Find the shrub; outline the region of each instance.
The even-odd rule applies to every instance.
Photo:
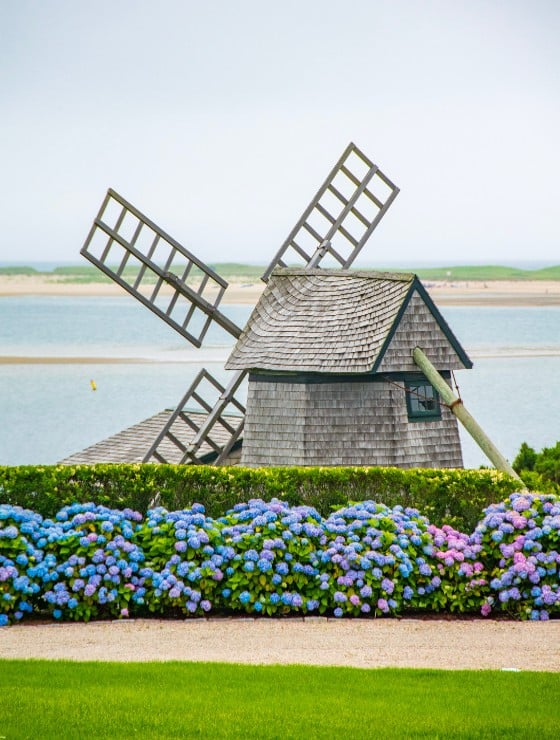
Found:
[[[316,597],[319,593],[315,584],[319,575],[319,549],[324,538],[320,514],[309,506],[291,506],[274,498],[269,504],[261,500],[253,500],[246,504],[238,504],[219,521],[222,527],[221,533],[229,558],[228,565],[221,595],[224,603],[230,609],[269,615],[308,612],[318,609],[320,602]]]
[[[42,560],[43,552],[35,546],[35,542],[41,539],[42,529],[42,518],[33,512],[17,507],[0,505],[0,626],[22,619],[25,613],[32,613],[34,603],[41,587],[29,574],[29,570]]]
[[[60,510],[51,524],[45,547],[46,556],[43,562],[34,570],[34,574],[42,579],[44,586],[43,599],[55,619],[70,619],[86,621],[93,617],[104,616],[129,617],[129,604],[137,602],[142,594],[142,582],[138,574],[144,556],[142,551],[132,540],[134,532],[142,518],[140,514],[127,509],[121,511],[91,504],[75,504]]]
[[[334,607],[334,616],[369,614],[399,614],[406,608],[418,609],[428,606],[430,594],[441,585],[430,562],[433,551],[433,542],[428,530],[428,520],[413,509],[403,509],[400,505],[390,509],[385,505],[372,502],[361,502],[334,512],[323,524],[328,537],[321,555],[321,587],[328,597],[321,606]]]
[[[560,483],[560,442],[558,442],[552,447],[543,449],[539,455],[537,455],[534,465],[534,470],[545,478],[558,486]]]
[[[523,442],[518,453],[513,461],[512,466],[518,474],[524,471],[533,471],[534,469],[537,458],[537,452],[525,442]]]
[[[171,511],[187,510],[195,503],[203,504],[208,515],[216,518],[239,503],[257,499],[268,501],[278,498],[293,506],[302,505],[314,508],[323,516],[328,516],[334,507],[346,506],[348,502],[373,500],[390,506],[415,507],[437,525],[447,524],[466,532],[472,531],[486,507],[518,490],[518,482],[494,470],[455,470],[380,468],[259,468],[134,464],[112,465],[106,464],[93,466],[38,466],[0,467],[0,502],[20,506],[38,512],[44,517],[53,517],[61,507],[77,502],[93,502],[115,509],[129,508],[145,514],[151,507],[162,506]]]
[[[535,619],[548,619],[550,614],[560,613],[560,499],[552,495],[516,493],[504,502],[490,506],[472,536],[472,541],[481,545],[490,581],[489,585],[492,593],[488,595],[483,606],[483,614],[489,614],[493,610],[506,612],[513,616]]]
[[[392,615],[421,610],[492,614],[500,611],[516,618],[545,619],[560,612],[560,498],[554,495],[514,493],[501,503],[490,506],[470,537],[450,526],[437,527],[416,510],[366,501],[347,505],[324,518],[310,506],[291,506],[282,500],[240,502],[219,519],[212,519],[200,504],[171,513],[159,506],[149,511],[145,520],[131,509],[117,510],[90,503],[63,507],[52,520],[18,507],[0,505],[0,626],[21,619],[26,613],[48,611],[57,619],[88,620],[93,617],[122,617],[150,613],[193,616],[216,610],[271,615],[318,613],[338,616]]]
[[[530,490],[559,494],[560,490],[560,441],[555,446],[543,449],[539,454],[524,441],[512,464],[513,468],[518,472]]]
[[[206,515],[203,505],[195,504],[192,509],[168,513],[162,506],[148,511],[146,520],[135,534],[135,540],[144,551],[145,563],[139,574],[142,580],[142,592],[135,602],[139,605],[145,605],[150,612],[169,612],[173,610],[189,616],[209,612],[212,607],[216,591],[223,578],[223,568],[228,559],[228,549],[223,546],[220,530],[215,521]]]
[[[434,548],[433,557],[435,561],[435,569],[442,588],[434,592],[430,606],[437,611],[445,610],[452,612],[475,612],[481,610],[488,590],[488,584],[481,544],[472,541],[471,537],[454,529],[449,524],[440,528],[430,524],[427,531],[433,536]]]

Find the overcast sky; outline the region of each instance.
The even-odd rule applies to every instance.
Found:
[[[0,261],[80,261],[79,251],[108,186],[113,187],[203,260],[268,263],[349,141],[354,141],[402,190],[364,251],[361,263],[374,265],[479,262],[509,264],[534,260],[560,264],[560,2],[556,0],[285,0],[273,3],[266,0],[94,0],[0,0]]]

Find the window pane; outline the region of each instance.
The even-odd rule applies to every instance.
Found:
[[[426,417],[439,417],[441,412],[438,395],[431,385],[426,381],[413,381],[406,384],[407,396],[408,414],[410,419],[414,419]]]

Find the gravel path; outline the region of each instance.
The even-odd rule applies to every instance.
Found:
[[[481,620],[406,619],[346,620],[307,617],[302,619],[226,618],[180,620],[127,620],[81,624],[24,624],[0,629],[0,658],[37,658],[106,661],[210,661],[261,664],[294,664],[353,666],[363,668],[390,667],[413,667],[451,669],[498,669],[560,672],[560,620],[545,622],[520,622]]]

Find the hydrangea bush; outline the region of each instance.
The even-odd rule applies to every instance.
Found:
[[[43,559],[44,552],[36,546],[36,542],[42,539],[43,525],[42,517],[34,512],[16,506],[0,505],[0,626],[4,626],[13,621],[19,621],[25,614],[33,611],[33,606],[41,589],[39,584],[28,572]]]
[[[228,560],[223,587],[221,594],[224,606],[230,609],[269,615],[310,612],[319,608],[319,602],[316,597],[320,593],[315,585],[319,576],[319,549],[324,539],[321,517],[315,509],[305,506],[290,507],[287,503],[274,499],[268,503],[258,500],[238,504],[219,521],[222,527],[221,532]]]
[[[384,615],[401,613],[406,608],[422,609],[430,603],[430,594],[441,585],[431,562],[433,551],[432,538],[428,531],[429,521],[413,509],[396,506],[391,509],[384,505],[371,502],[361,502],[334,512],[324,523],[327,539],[321,558],[321,588],[328,598],[321,600],[321,612],[334,606],[334,616],[369,614]]]
[[[152,613],[163,613],[173,611],[187,615],[197,615],[209,612],[214,604],[217,589],[223,578],[223,569],[228,560],[229,550],[222,544],[220,529],[212,518],[206,516],[204,506],[195,503],[190,510],[170,512],[161,507],[148,511],[146,520],[135,534],[135,540],[144,551],[145,561],[139,573],[142,580],[142,591],[137,601],[138,605],[144,605]]]
[[[506,501],[489,507],[472,535],[472,542],[481,547],[489,577],[489,593],[483,603],[482,613],[488,615],[493,611],[501,611],[517,617],[543,620],[555,613],[560,613],[560,499],[554,495],[518,493],[510,496]]]
[[[130,509],[116,510],[93,504],[76,504],[62,508],[52,520],[16,506],[0,505],[0,627],[23,618],[27,613],[50,613],[56,619],[88,620],[94,617],[123,617],[148,614],[196,616],[215,610],[267,615],[325,614],[338,616],[394,615],[421,610],[490,614],[505,613],[515,618],[545,619],[560,613],[560,499],[553,495],[518,493],[487,509],[471,536],[446,525],[437,528],[415,509],[364,501],[341,508],[325,518],[309,506],[291,506],[281,500],[241,502],[219,519],[210,518],[199,503],[186,510],[170,512],[160,507],[148,511],[145,518]]]
[[[142,519],[140,514],[129,509],[115,510],[91,503],[71,505],[60,510],[50,525],[45,546],[45,558],[33,573],[43,581],[43,599],[55,619],[70,619],[87,621],[93,617],[109,616],[126,617],[130,615],[129,606],[136,603],[142,594],[139,572],[144,556],[142,550],[131,540]]]
[[[482,546],[471,537],[446,524],[440,528],[429,524],[428,531],[433,539],[434,548],[432,556],[435,563],[433,584],[437,578],[439,589],[433,593],[429,606],[436,611],[465,612],[476,612],[482,609],[487,592],[488,581],[485,566],[481,559]]]

